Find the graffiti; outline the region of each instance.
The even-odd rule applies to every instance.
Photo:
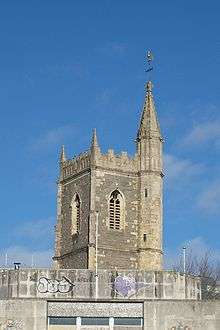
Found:
[[[61,280],[53,279],[49,279],[45,277],[41,277],[38,282],[37,287],[38,292],[43,293],[67,293],[73,290],[74,285],[69,279],[64,276],[63,276]]]
[[[147,284],[139,282],[136,282],[135,279],[127,276],[117,276],[114,281],[114,288],[116,291],[118,293],[124,297],[129,297],[137,293],[139,289],[143,288],[147,286]]]
[[[2,329],[5,330],[20,330],[24,329],[24,325],[22,320],[8,320],[2,325],[3,327]],[[1,328],[1,324],[0,323],[0,328]]]

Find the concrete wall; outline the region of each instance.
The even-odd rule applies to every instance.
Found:
[[[143,302],[111,302],[113,301],[105,302],[94,302],[96,301],[88,302],[70,302],[48,301],[48,316],[57,316],[68,317],[66,316],[73,317],[77,316],[86,317],[84,316],[91,317],[112,317],[110,316],[117,317],[143,317]]]
[[[144,329],[149,330],[220,330],[220,301],[216,301],[211,302],[205,301],[196,302],[184,301],[144,301],[144,322],[145,324]]]
[[[17,300],[0,300],[0,330],[46,330],[47,322],[47,300],[31,300],[19,299]]]
[[[14,300],[0,300],[0,330],[33,330],[70,329],[67,327],[47,327],[48,317],[109,317],[113,318],[118,317],[142,317],[144,321],[143,328],[145,330],[220,330],[220,302],[190,301],[142,301],[137,302],[133,301],[127,302],[128,301],[113,302],[109,300],[108,302],[96,301],[85,302],[79,301],[67,301],[49,300],[51,301],[32,299],[18,299]],[[136,330],[141,327],[108,327],[104,329],[115,330]],[[96,330],[97,329],[101,330],[103,328],[94,326],[90,329]],[[76,329],[78,330],[86,328],[81,326]],[[71,325],[71,329],[75,329]]]
[[[0,270],[0,299],[7,298],[40,298],[44,299],[51,298],[61,298],[90,299],[96,297],[96,292],[95,273],[85,269],[81,270],[60,270],[38,269],[22,269],[18,270]],[[98,273],[98,297],[104,299],[192,299],[196,300],[201,298],[201,294],[200,279],[188,276],[184,276],[178,273],[170,272],[125,271],[114,272],[101,270]]]

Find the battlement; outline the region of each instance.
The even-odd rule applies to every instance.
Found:
[[[80,154],[72,159],[63,161],[62,163],[61,170],[61,178],[65,180],[65,179],[83,171],[90,168],[90,165],[91,155],[90,151],[87,151]]]
[[[103,154],[100,150],[95,153],[94,162],[94,166],[99,166],[106,169],[119,171],[130,172],[137,172],[139,168],[139,161],[137,154],[133,157],[131,157],[124,151],[121,152],[121,154],[115,154],[113,149],[109,149],[107,153]],[[90,169],[92,161],[91,162],[92,155],[91,151],[86,151],[71,159],[66,160],[62,162],[61,169],[61,179],[64,180],[85,170]]]
[[[137,172],[138,170],[138,166],[139,164],[137,155],[133,156],[135,157],[131,157],[124,151],[122,151],[121,154],[115,154],[113,149],[109,149],[107,153],[105,154],[99,153],[101,154],[97,156],[96,161],[96,165],[108,169],[116,170],[116,171]]]

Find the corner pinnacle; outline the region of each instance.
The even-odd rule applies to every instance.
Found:
[[[65,149],[64,145],[62,145],[60,157],[60,162],[62,163],[66,161]]]
[[[99,146],[97,136],[96,130],[94,127],[93,132],[91,144],[91,148],[99,148]]]

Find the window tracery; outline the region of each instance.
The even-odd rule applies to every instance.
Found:
[[[113,229],[120,230],[122,226],[122,222],[124,211],[124,207],[123,198],[121,194],[118,190],[116,190],[111,193],[109,201],[109,228]]]
[[[71,206],[71,234],[78,234],[80,230],[81,212],[81,203],[80,198],[78,194],[75,194],[72,201]]]

